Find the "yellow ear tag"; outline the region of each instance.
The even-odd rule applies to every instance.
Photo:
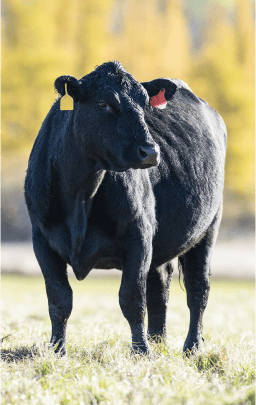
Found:
[[[60,104],[60,110],[73,110],[74,108],[74,102],[72,97],[68,95],[66,86],[68,85],[65,82],[65,95],[61,97]]]

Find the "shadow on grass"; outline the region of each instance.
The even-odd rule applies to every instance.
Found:
[[[117,342],[115,340],[111,341],[104,341],[97,343],[94,347],[90,349],[83,349],[80,356],[82,360],[88,360],[100,363],[101,364],[108,363],[110,354],[109,353],[110,351],[116,343]]]
[[[85,348],[80,345],[75,345],[69,344],[67,348],[68,353],[68,357],[73,358],[79,359],[79,361],[88,363],[103,364],[109,364],[110,360],[119,356],[125,353],[126,354],[130,353],[131,349],[131,345],[129,343],[118,340],[113,338],[114,339],[105,340],[93,345],[89,345]]]
[[[26,360],[29,358],[33,358],[38,355],[38,351],[34,344],[33,346],[29,347],[27,346],[23,346],[13,349],[5,350],[4,348],[1,352],[1,359],[4,361],[9,363],[14,362]]]
[[[208,354],[200,355],[195,358],[195,364],[199,372],[204,372],[209,371],[212,373],[216,373],[220,375],[224,375],[226,371],[228,363],[228,358],[227,354],[226,349],[223,348],[221,351],[217,352],[209,352]]]

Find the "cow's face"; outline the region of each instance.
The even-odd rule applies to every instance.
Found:
[[[159,147],[153,140],[144,119],[144,111],[150,107],[148,94],[142,85],[141,85],[118,64],[110,62],[101,66],[78,82],[70,89],[68,84],[68,92],[75,100],[73,133],[75,141],[79,146],[81,152],[88,158],[92,160],[100,167],[107,170],[122,171],[132,168],[146,168],[157,165],[160,159]]]

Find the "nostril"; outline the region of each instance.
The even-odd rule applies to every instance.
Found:
[[[148,155],[144,149],[140,147],[139,150],[140,154],[142,157],[142,158],[146,159]]]
[[[159,150],[158,152],[159,147],[156,145],[146,144],[148,145],[143,145],[138,147],[137,152],[137,160],[139,157],[139,162],[137,163],[141,165],[144,167],[156,166],[158,164],[159,156]]]

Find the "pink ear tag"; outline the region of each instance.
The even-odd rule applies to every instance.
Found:
[[[165,91],[165,89],[161,89],[159,93],[155,96],[152,97],[150,101],[150,104],[154,107],[161,109],[165,109],[167,104],[167,102],[164,95]]]

